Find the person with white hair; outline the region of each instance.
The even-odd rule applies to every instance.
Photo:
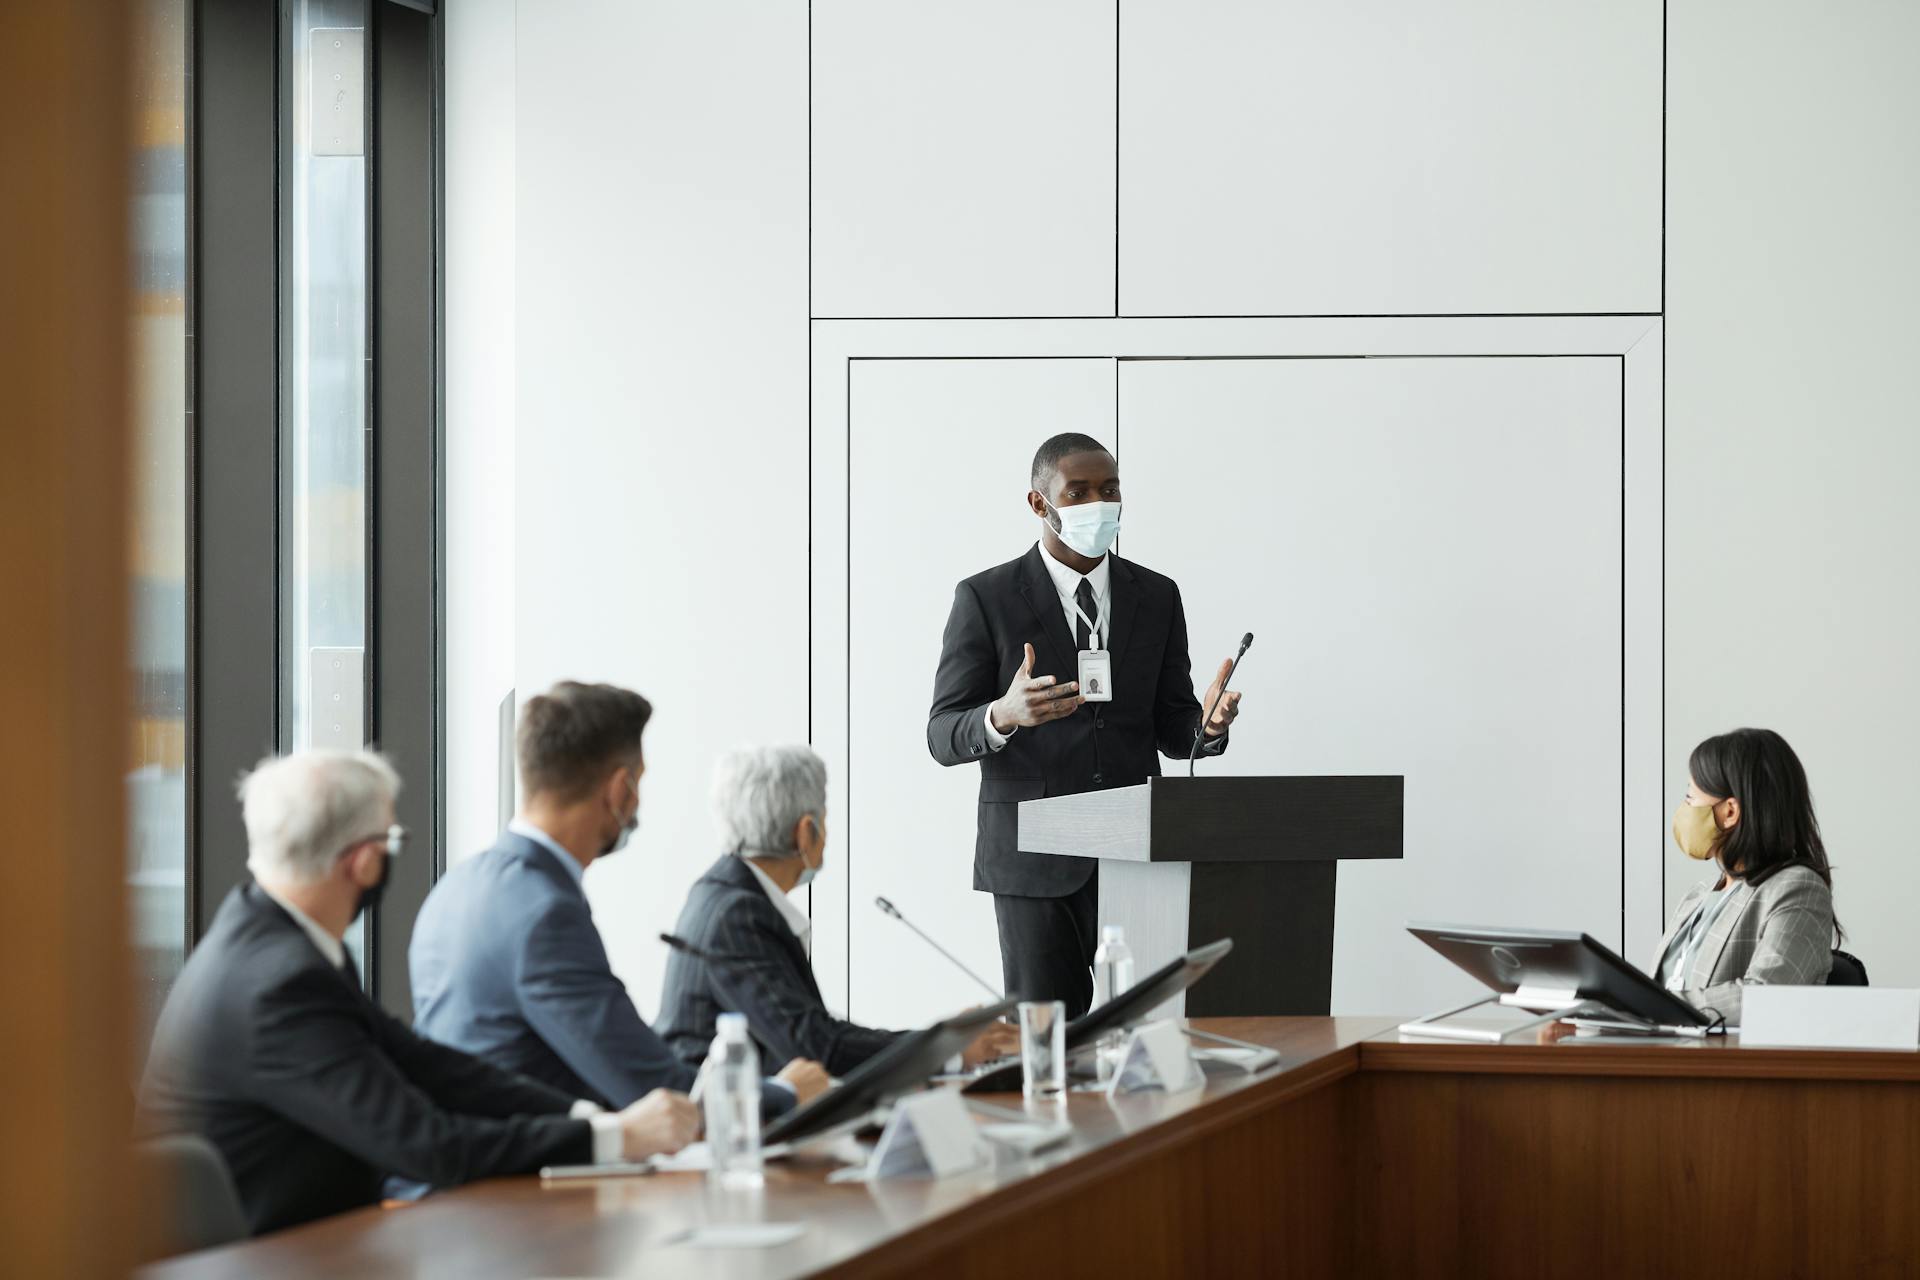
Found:
[[[379,895],[407,833],[394,820],[400,781],[389,762],[372,751],[311,751],[265,760],[239,783],[253,881],[231,890],[174,983],[159,1019],[141,1089],[140,1128],[148,1134],[197,1133],[219,1150],[232,1174],[250,1227],[257,1234],[377,1201],[388,1176],[443,1187],[493,1175],[529,1173],[544,1165],[632,1160],[683,1147],[697,1131],[697,1114],[684,1096],[661,1090],[617,1114],[418,1036],[367,996],[343,939],[349,926]]]
[[[826,863],[826,766],[816,752],[802,744],[739,748],[723,754],[715,769],[711,802],[724,853],[691,889],[675,929],[699,954],[678,950],[670,957],[663,984],[661,1034],[686,1061],[697,1061],[713,1037],[718,1012],[743,1012],[763,1054],[812,1058],[842,1077],[905,1033],[868,1027],[834,1016],[825,1004],[810,965],[810,919],[789,895],[812,881]],[[1004,1023],[994,1023],[962,1055],[968,1065],[1016,1050],[1018,1033]]]

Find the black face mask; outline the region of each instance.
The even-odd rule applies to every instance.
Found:
[[[380,879],[373,885],[363,889],[357,901],[355,919],[378,906],[388,884],[393,859],[391,855],[385,855],[383,859],[382,873]]]

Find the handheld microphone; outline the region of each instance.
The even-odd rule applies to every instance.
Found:
[[[1205,734],[1205,728],[1209,724],[1221,698],[1225,695],[1239,664],[1253,641],[1253,633],[1247,632],[1243,637],[1226,677],[1212,703],[1206,710],[1195,730],[1189,757],[1189,777],[1194,777],[1197,755]]]
[[[994,988],[956,957],[910,921],[885,897],[877,896],[874,903],[885,914],[901,922],[984,989],[996,1002],[1004,997]]]

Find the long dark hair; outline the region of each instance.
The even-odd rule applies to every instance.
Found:
[[[1795,752],[1777,732],[1764,729],[1743,728],[1704,740],[1691,753],[1688,770],[1698,789],[1715,799],[1737,798],[1741,804],[1739,824],[1717,836],[1715,854],[1729,875],[1757,885],[1788,866],[1806,866],[1831,887],[1832,875],[1812,801],[1806,773]]]

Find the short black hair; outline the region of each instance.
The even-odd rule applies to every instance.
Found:
[[[612,769],[635,759],[640,754],[642,734],[653,712],[649,702],[639,694],[613,685],[563,681],[528,702],[520,717],[516,745],[523,786],[529,794],[549,793],[565,801],[578,800],[590,792]]]
[[[1057,471],[1060,460],[1074,454],[1089,452],[1110,453],[1101,442],[1086,434],[1070,432],[1055,435],[1043,442],[1034,456],[1030,473],[1031,488],[1045,495]]]

